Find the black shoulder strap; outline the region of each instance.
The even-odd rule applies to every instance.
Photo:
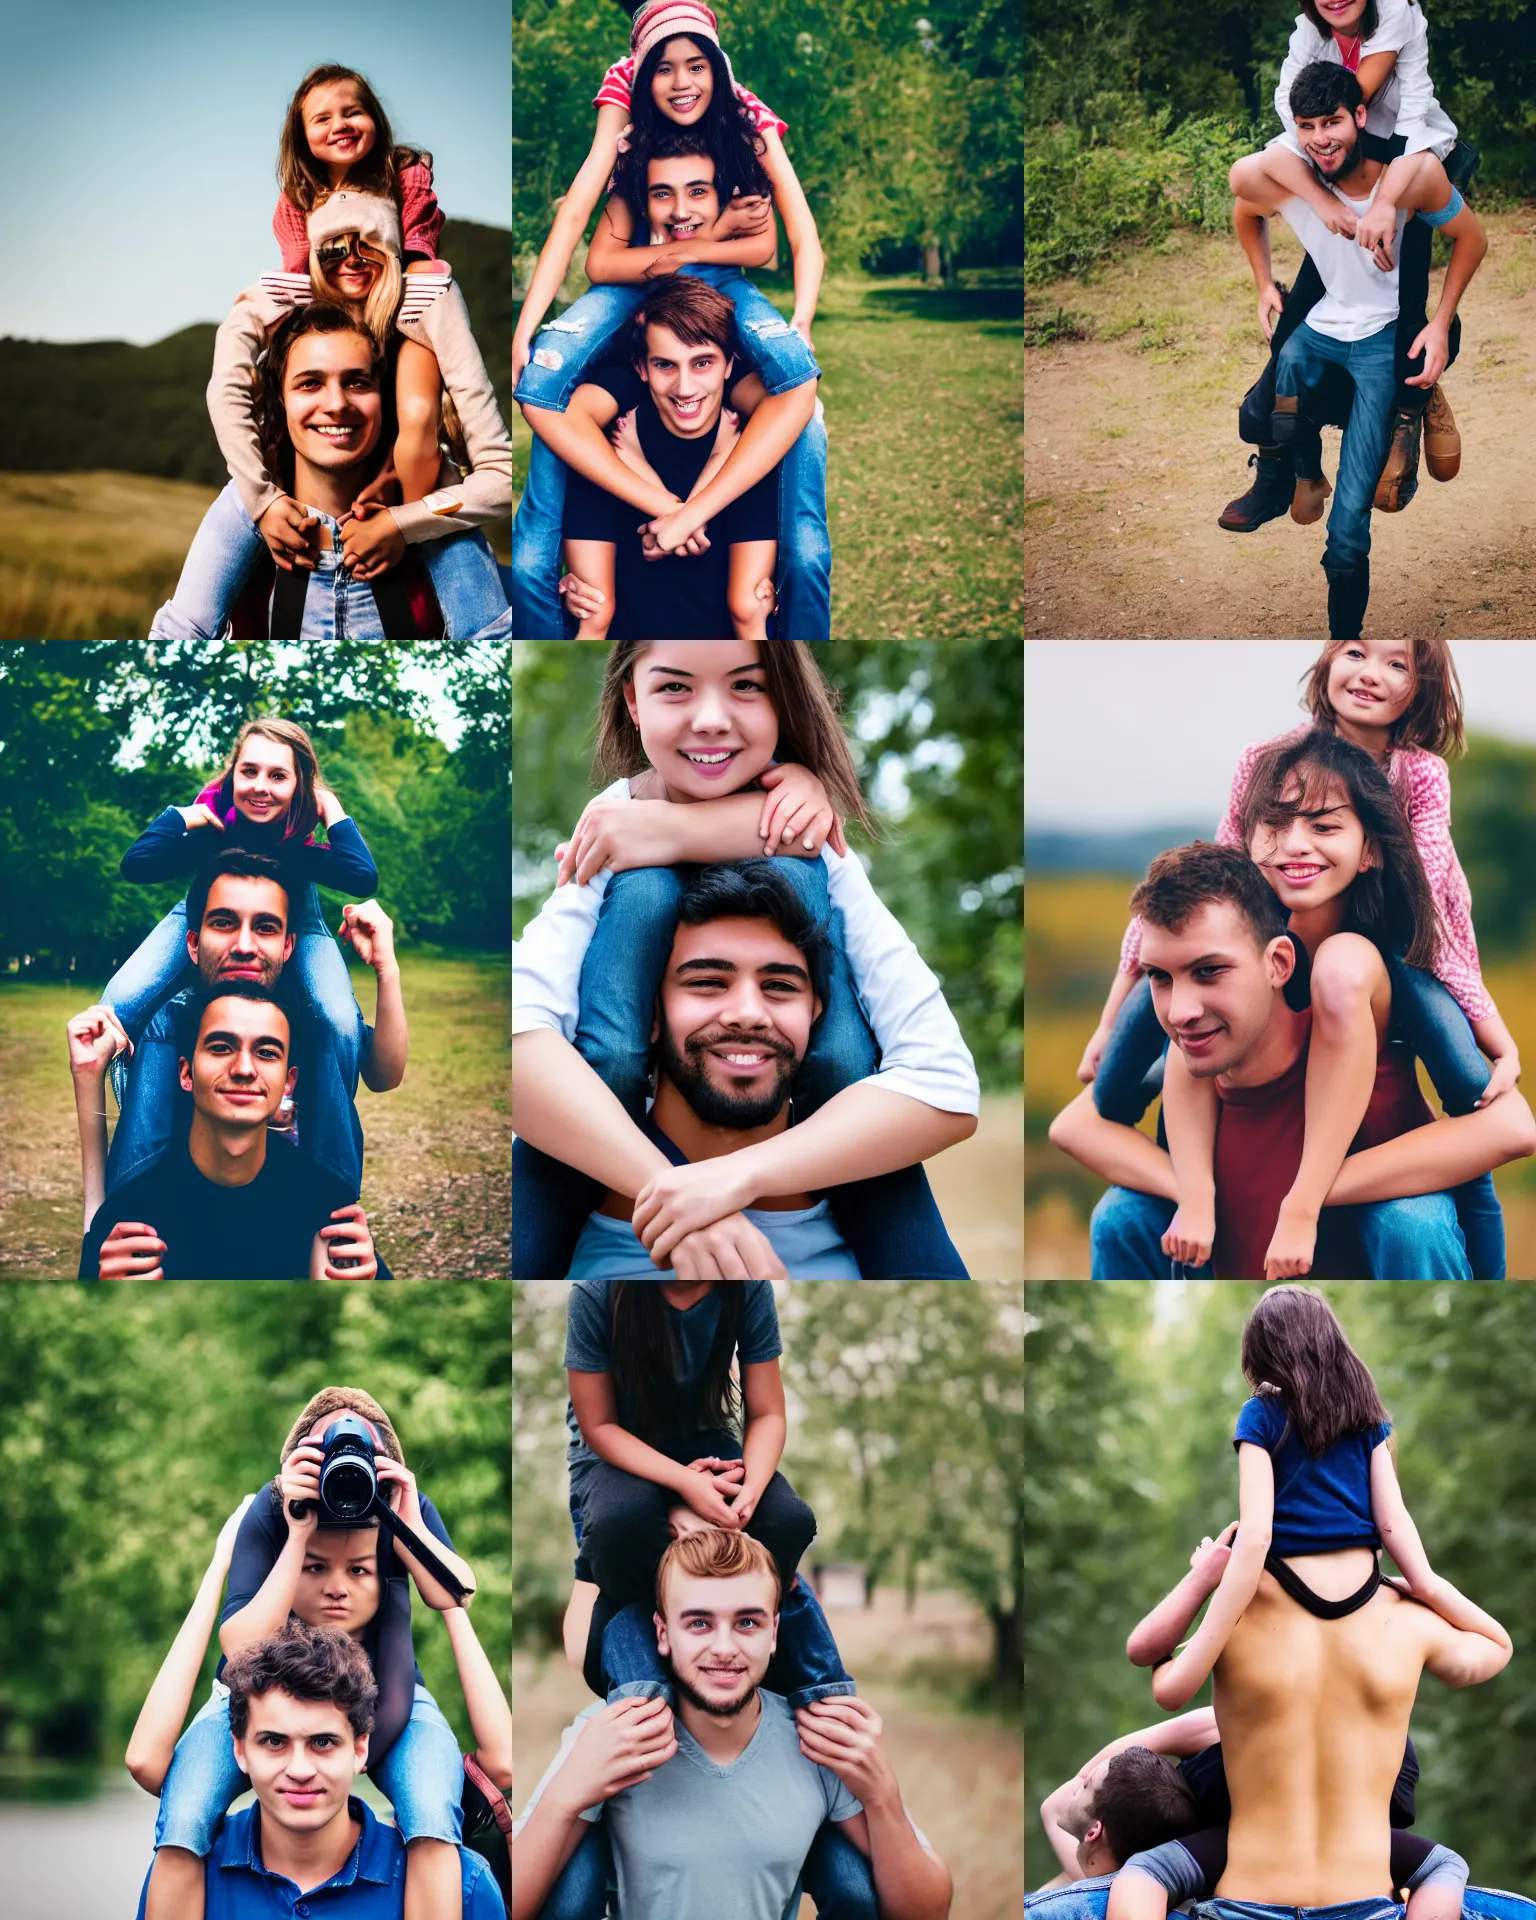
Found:
[[[390,638],[409,638],[418,636],[418,623],[406,588],[403,568],[397,565],[370,583],[385,635]]]
[[[286,571],[278,567],[275,571],[275,582],[271,602],[267,637],[278,639],[295,639],[300,638],[311,574],[296,568]]]
[[[1326,1600],[1305,1584],[1285,1561],[1272,1551],[1266,1555],[1265,1568],[1289,1596],[1315,1617],[1326,1619],[1338,1619],[1350,1614],[1367,1604],[1382,1583],[1379,1561],[1374,1564],[1369,1578],[1355,1593],[1335,1601]]]

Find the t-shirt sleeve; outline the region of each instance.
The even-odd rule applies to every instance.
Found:
[[[622,108],[627,114],[631,109],[631,90],[635,63],[632,57],[627,57],[608,68],[592,104],[595,109],[610,104]]]
[[[631,367],[609,361],[591,369],[583,375],[581,384],[598,386],[611,395],[617,403],[621,413],[631,411],[641,403],[647,392],[646,383],[641,380]]]
[[[280,1556],[287,1533],[286,1523],[275,1507],[267,1488],[262,1488],[247,1510],[237,1531],[220,1619],[222,1624],[244,1609],[257,1594]]]
[[[1187,1900],[1205,1896],[1208,1890],[1204,1871],[1191,1851],[1180,1840],[1173,1840],[1131,1856],[1121,1870],[1127,1873],[1141,1873],[1151,1878],[1167,1890],[1169,1911]]]
[[[603,1710],[603,1703],[595,1703],[580,1714],[562,1733],[560,1749],[548,1766],[513,1827],[513,1839],[521,1832],[548,1786],[563,1765],[587,1721]],[[602,1817],[605,1802],[582,1810],[580,1818],[593,1823]]]
[[[745,1282],[747,1291],[738,1343],[738,1354],[742,1365],[763,1363],[779,1357],[783,1352],[772,1282],[761,1280]]]
[[[567,1335],[564,1362],[567,1369],[584,1372],[607,1372],[611,1370],[611,1361],[608,1286],[606,1282],[588,1281],[573,1285],[568,1302]]]
[[[1271,1450],[1278,1436],[1278,1428],[1275,1417],[1279,1402],[1272,1396],[1254,1396],[1246,1402],[1239,1415],[1233,1439],[1234,1447],[1246,1442]]]
[[[463,1872],[463,1920],[505,1920],[506,1910],[500,1891],[487,1862],[466,1849],[461,1849]]]
[[[1370,1446],[1372,1450],[1387,1440],[1392,1431],[1391,1422],[1376,1423],[1370,1430]]]
[[[826,1767],[818,1767],[826,1803],[826,1819],[837,1822],[850,1820],[863,1811],[863,1804],[848,1788],[839,1776]]]

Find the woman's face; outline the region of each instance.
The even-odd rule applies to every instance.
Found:
[[[1290,777],[1280,799],[1299,810],[1283,824],[1275,828],[1261,823],[1254,831],[1247,850],[1288,912],[1310,912],[1343,896],[1361,872],[1378,864],[1362,823],[1345,790],[1336,783],[1317,780],[1308,788],[1297,774]]]
[[[360,309],[366,302],[384,271],[384,255],[372,246],[353,235],[344,237],[351,243],[344,258],[321,261],[322,277],[338,298],[351,308]]]
[[[378,1611],[382,1591],[378,1569],[378,1532],[376,1525],[351,1531],[316,1529],[307,1544],[292,1609],[311,1626],[338,1628],[356,1639]]]
[[[1342,643],[1329,665],[1326,699],[1338,722],[1374,729],[1387,729],[1399,721],[1413,700],[1416,684],[1412,648],[1405,643],[1371,640]]]
[[[296,454],[317,469],[343,472],[372,452],[378,444],[383,425],[383,401],[371,343],[356,333],[305,334],[292,344],[284,371],[283,394],[288,433]]]
[[[355,80],[338,80],[317,86],[305,97],[300,110],[306,141],[317,164],[333,171],[333,178],[364,159],[375,144],[378,126],[365,104]]]
[[[675,123],[684,126],[695,125],[705,114],[712,98],[714,79],[710,62],[699,44],[688,36],[669,39],[664,45],[651,84],[652,99],[658,111]]]
[[[234,807],[245,818],[258,824],[281,820],[285,817],[296,792],[296,772],[291,746],[253,733],[244,742],[232,773],[232,794]]]
[[[1351,38],[1357,34],[1367,6],[1367,0],[1317,0],[1318,13],[1326,28]]]
[[[767,691],[767,678],[758,643],[739,641],[652,642],[637,654],[624,693],[648,758],[672,799],[689,801],[714,798],[741,790],[767,768],[775,755],[779,725]]]

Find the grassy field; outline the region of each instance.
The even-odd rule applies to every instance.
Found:
[[[924,289],[916,279],[845,278],[826,283],[813,331],[829,438],[828,509],[833,551],[833,637],[856,639],[1014,638],[1020,632],[1023,604],[1021,431],[1022,323],[1019,282],[947,292]],[[528,431],[519,418],[513,422],[518,482],[526,472]],[[788,288],[756,275],[786,313],[792,303]]]
[[[881,1589],[868,1609],[831,1612],[831,1626],[860,1691],[883,1717],[887,1745],[906,1806],[954,1877],[953,1920],[1016,1920],[1023,1892],[1022,1737],[1006,1715],[964,1713],[953,1704],[962,1684],[973,1678],[986,1656],[986,1625],[971,1605],[947,1594],[922,1594],[909,1612],[900,1593]],[[541,1662],[514,1653],[513,1690],[517,1791],[514,1802],[519,1812],[557,1748],[561,1729],[593,1700],[579,1676],[558,1660]],[[948,1676],[951,1698],[933,1689],[934,1674]],[[815,1904],[803,1901],[799,1920],[810,1920]]]
[[[509,961],[503,957],[427,957],[406,951],[400,962],[412,1043],[410,1065],[403,1085],[388,1094],[357,1093],[366,1146],[362,1199],[380,1247],[397,1278],[442,1280],[505,1276],[510,1223],[509,1042]],[[81,1225],[77,1132],[63,1036],[64,1021],[91,1001],[96,987],[0,982],[0,1279],[71,1279],[77,1271]],[[375,988],[365,969],[353,968],[353,985],[366,1015],[372,1016]]]
[[[1027,957],[1025,1043],[1026,1079],[1025,1104],[1026,1164],[1025,1274],[1034,1280],[1088,1277],[1087,1217],[1104,1184],[1049,1144],[1046,1134],[1050,1119],[1080,1091],[1075,1070],[1094,1026],[1116,966],[1132,879],[1083,875],[1031,879],[1026,890]],[[1506,1215],[1510,1278],[1536,1279],[1536,1162],[1526,1160],[1496,1171],[1495,1181]],[[1527,964],[1507,959],[1484,964],[1484,978],[1523,1053],[1536,1046],[1536,983]],[[1143,1128],[1155,1133],[1155,1108]],[[1420,1070],[1426,1094],[1435,1107],[1433,1092]]]

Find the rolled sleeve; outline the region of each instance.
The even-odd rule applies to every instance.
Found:
[[[581,968],[595,928],[609,876],[607,870],[585,886],[572,882],[554,891],[513,948],[513,1035],[544,1027],[559,1033],[574,1044],[579,1013]]]

